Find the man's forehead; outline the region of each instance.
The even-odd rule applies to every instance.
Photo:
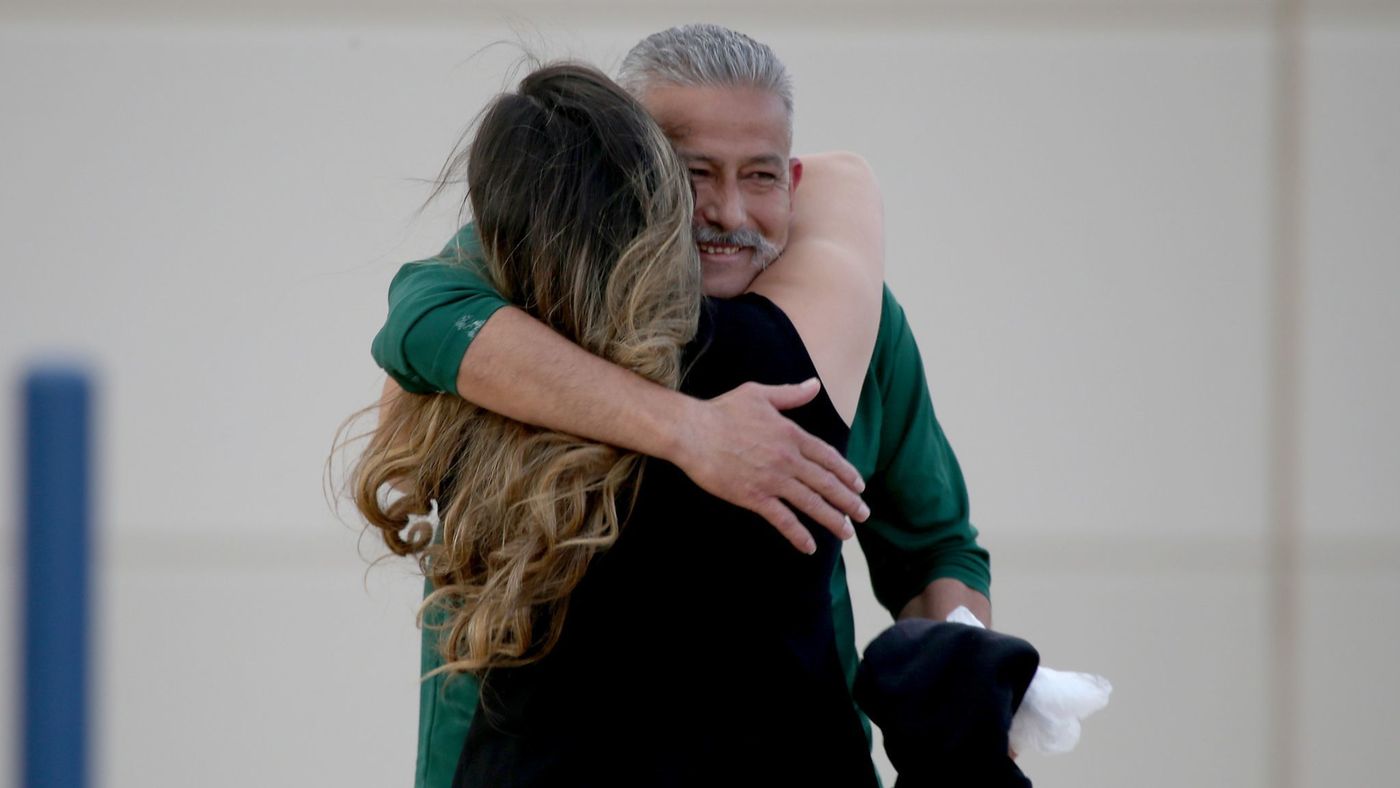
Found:
[[[678,151],[700,157],[728,161],[775,157],[785,164],[790,150],[790,120],[781,98],[769,92],[749,87],[685,86],[663,84],[652,86],[641,99]]]

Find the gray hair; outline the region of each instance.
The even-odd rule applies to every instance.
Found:
[[[650,35],[632,48],[625,57],[619,69],[618,83],[639,99],[649,87],[658,83],[689,87],[709,86],[722,87],[752,87],[772,93],[783,101],[790,129],[794,106],[792,83],[785,67],[770,47],[734,30],[716,24],[693,24],[675,27]]]

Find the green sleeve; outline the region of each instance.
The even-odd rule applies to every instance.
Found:
[[[990,595],[990,562],[988,552],[977,543],[977,531],[969,520],[968,495],[958,462],[935,417],[919,351],[900,306],[886,287],[878,337],[853,428],[848,455],[867,480],[865,496],[873,514],[856,531],[868,564],[876,597],[894,616],[936,578],[955,578],[978,592]]]
[[[440,674],[421,680],[420,691],[417,756],[414,788],[449,788],[462,750],[475,715],[480,685],[479,681],[472,673]],[[422,630],[420,678],[444,664],[437,645],[441,627],[446,623],[446,614],[439,608],[431,608],[426,612]],[[425,580],[424,592],[425,598],[432,590],[430,581]]]
[[[371,351],[376,363],[406,390],[415,393],[445,392],[455,394],[457,374],[466,350],[488,318],[507,303],[484,277],[480,265],[480,246],[473,225],[467,224],[437,257],[405,264],[391,282],[389,293],[389,311],[384,325],[373,340]]]

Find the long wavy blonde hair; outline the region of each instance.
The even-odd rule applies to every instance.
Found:
[[[499,95],[484,111],[471,144],[450,158],[440,184],[466,173],[468,200],[482,244],[485,275],[507,299],[598,356],[673,389],[680,383],[682,348],[695,334],[700,305],[700,267],[690,232],[693,199],[684,170],[661,131],[638,102],[597,70],[573,63],[540,67],[522,81],[517,92]],[[643,469],[643,457],[614,447],[512,421],[449,395],[404,395],[382,410],[380,424],[354,468],[350,486],[356,506],[394,554],[416,556],[434,587],[421,610],[445,621],[439,639],[446,671],[473,671],[524,664],[542,658],[560,637],[569,599],[594,556],[616,542]],[[435,500],[439,507],[443,539],[404,529],[409,514],[426,512]],[[391,484],[402,496],[387,500],[382,489]]]

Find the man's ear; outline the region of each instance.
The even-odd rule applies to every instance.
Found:
[[[803,166],[801,160],[796,157],[790,157],[788,165],[789,169],[789,181],[788,185],[789,199],[789,213],[790,219],[795,213],[795,192],[800,182],[803,170]]]

